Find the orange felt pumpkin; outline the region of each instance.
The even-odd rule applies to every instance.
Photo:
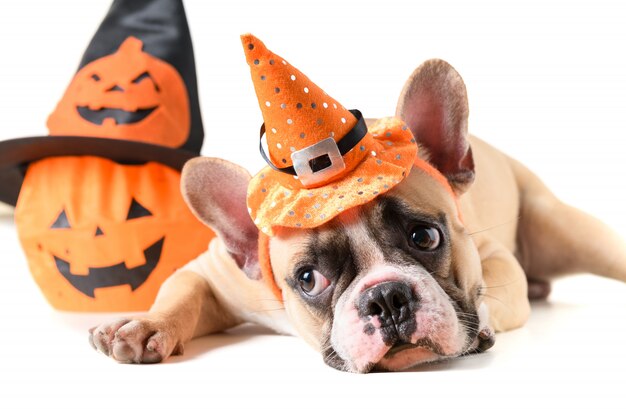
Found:
[[[92,61],[78,71],[58,105],[48,119],[47,125],[51,135],[77,135],[132,140],[172,147],[179,147],[186,142],[190,131],[191,120],[188,96],[184,81],[176,69],[170,64],[142,51],[143,41],[131,36],[123,42],[115,53]]]
[[[179,191],[180,172],[153,161],[142,165],[122,165],[100,157],[84,156],[47,158],[31,164],[24,180],[15,213],[16,223],[22,246],[27,256],[31,272],[47,299],[56,309],[76,311],[135,311],[149,309],[162,282],[177,269],[207,249],[209,241],[214,237],[213,232],[197,221],[185,204]]]

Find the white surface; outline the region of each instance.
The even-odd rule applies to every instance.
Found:
[[[346,106],[360,108],[367,117],[391,115],[404,80],[416,65],[432,56],[451,61],[465,79],[470,97],[470,130],[526,163],[566,201],[596,215],[626,236],[624,181],[626,177],[624,120],[626,113],[626,63],[624,52],[626,12],[622,1],[427,2],[349,2],[199,1],[186,2],[196,53],[201,100],[207,139],[202,153],[233,160],[255,171],[263,165],[256,148],[260,115],[237,35],[250,30]],[[593,413],[598,416],[625,415],[624,390],[626,379],[626,284],[585,276],[559,281],[549,302],[535,306],[530,322],[522,329],[498,336],[497,345],[488,353],[404,373],[360,376],[340,373],[324,366],[320,357],[297,338],[276,336],[254,328],[192,341],[184,355],[155,366],[121,366],[92,351],[87,342],[87,329],[105,318],[100,316],[59,314],[49,308],[30,277],[10,216],[0,217],[0,260],[4,269],[0,283],[0,416],[23,415],[32,410],[69,415],[131,415],[184,410],[199,415],[234,415],[242,409],[263,415],[314,415],[339,409],[343,414],[376,415],[394,412],[446,415],[456,409],[462,415],[509,415],[561,413],[565,410]],[[0,4],[0,139],[46,133],[44,121],[65,88],[88,41],[108,7],[108,1],[19,1]]]

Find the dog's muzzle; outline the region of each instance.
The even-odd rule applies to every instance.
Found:
[[[367,289],[361,294],[357,303],[358,315],[365,320],[379,319],[383,340],[386,345],[391,346],[401,343],[411,343],[411,337],[416,329],[415,313],[419,306],[419,296],[406,284],[402,282],[385,282]],[[369,331],[367,325],[365,331]],[[375,328],[371,327],[372,333]]]

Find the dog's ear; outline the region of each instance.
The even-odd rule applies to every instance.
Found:
[[[233,163],[221,159],[204,157],[197,157],[187,162],[182,171],[181,190],[184,198],[191,210],[198,219],[213,229],[225,244],[228,251],[241,269],[252,279],[260,279],[261,275],[258,260],[258,230],[248,214],[246,200],[248,184],[251,178],[249,173],[243,168]]]
[[[420,155],[431,163],[446,177],[457,194],[461,194],[467,190],[474,180],[474,165],[471,149],[467,140],[468,132],[467,126],[469,113],[466,89],[462,78],[452,66],[443,60],[433,59],[425,62],[414,71],[405,84],[397,105],[396,115],[408,125],[420,146]]]

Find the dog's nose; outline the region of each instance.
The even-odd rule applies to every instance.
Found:
[[[381,322],[381,326],[394,325],[397,327],[403,322],[410,319],[418,304],[418,298],[407,284],[400,282],[386,282],[372,287],[363,292],[360,297],[357,306],[359,315],[363,318],[374,317],[378,317]]]

